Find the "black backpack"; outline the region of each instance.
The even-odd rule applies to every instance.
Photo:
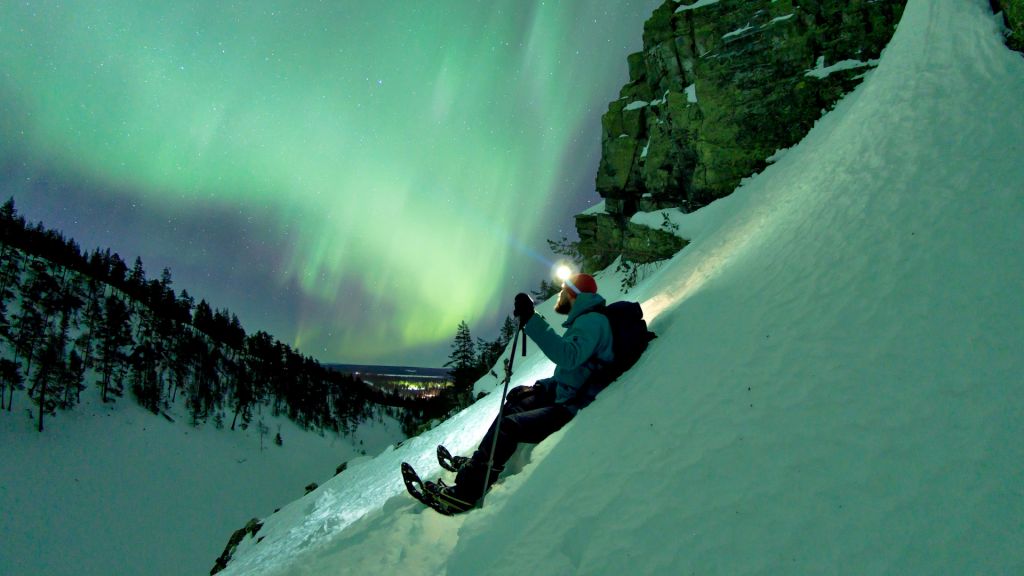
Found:
[[[641,306],[637,302],[619,301],[603,307],[593,312],[602,314],[608,319],[612,334],[612,344],[614,359],[610,362],[597,363],[586,384],[576,397],[581,405],[588,404],[605,388],[633,366],[647,348],[649,342],[658,336],[648,330]]]

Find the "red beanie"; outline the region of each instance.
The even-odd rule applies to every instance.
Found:
[[[592,293],[597,293],[597,285],[596,281],[590,274],[580,273],[571,277],[565,281],[565,286],[569,287],[574,293],[579,294],[583,292]]]

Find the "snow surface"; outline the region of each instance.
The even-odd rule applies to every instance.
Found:
[[[372,455],[404,437],[393,419],[363,423],[353,440],[303,431],[290,420],[265,415],[269,433],[261,441],[254,424],[245,431],[188,426],[184,409],[179,410],[174,423],[154,415],[127,399],[103,406],[94,388],[84,393],[82,406],[47,419],[45,433],[35,432],[36,419],[26,417],[23,395],[15,397],[15,411],[0,413],[0,436],[4,441],[0,472],[0,570],[4,576],[102,576],[134,574],[153,576],[208,573],[234,531],[244,526],[250,518],[264,516],[304,493],[306,484],[329,480],[340,463],[361,458],[360,449]],[[283,446],[272,443],[279,430]]]
[[[1024,235],[1024,59],[1006,49],[985,0],[909,0],[902,22],[876,70],[801,142],[731,196],[707,207],[689,246],[627,296],[641,301],[659,338],[631,372],[559,432],[538,446],[489,494],[486,507],[455,518],[442,517],[414,502],[402,489],[397,464],[406,459],[428,477],[439,475],[433,454],[438,442],[464,453],[470,451],[497,410],[498,394],[492,394],[433,431],[351,469],[267,519],[259,543],[247,538],[226,573],[307,575],[370,574],[999,574],[1024,573],[1024,379],[1024,260],[1019,252]],[[553,368],[532,346],[528,358],[517,358],[513,385],[528,384]],[[599,275],[603,294],[615,300],[616,277]],[[487,377],[477,387],[494,391],[495,380]]]

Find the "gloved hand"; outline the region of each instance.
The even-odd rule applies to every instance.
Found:
[[[535,312],[534,304],[530,296],[525,293],[520,293],[515,296],[514,307],[514,316],[518,318],[522,327],[531,319]]]

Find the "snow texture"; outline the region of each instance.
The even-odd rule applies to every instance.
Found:
[[[248,430],[218,430],[211,424],[196,428],[189,425],[186,409],[171,410],[175,423],[152,414],[127,398],[104,406],[96,389],[84,392],[82,405],[47,420],[45,433],[39,434],[15,398],[15,412],[0,414],[0,438],[4,439],[4,456],[0,463],[0,573],[6,576],[107,576],[115,574],[144,574],[150,576],[208,573],[233,532],[255,517],[270,515],[276,508],[302,495],[306,484],[328,480],[340,463],[360,459],[359,446],[373,454],[403,437],[397,422],[390,418],[361,425],[355,441],[306,431],[284,417],[257,416]],[[270,431],[261,440],[256,427],[261,417]],[[273,438],[279,431],[284,444],[275,446]]]
[[[1007,50],[985,0],[910,0],[899,28],[874,73],[817,124],[808,136],[733,194],[693,215],[692,243],[627,296],[640,301],[659,337],[635,368],[562,430],[538,446],[489,494],[486,507],[455,518],[440,517],[405,495],[397,465],[407,459],[427,477],[438,475],[433,448],[442,441],[459,453],[469,453],[498,408],[493,377],[477,384],[493,393],[428,434],[348,471],[267,519],[260,544],[247,539],[226,574],[336,575],[341,574],[869,574],[1024,574],[1024,380],[1024,262],[1019,251],[1024,235],[1024,101],[1024,58]],[[514,387],[550,374],[552,367],[532,346],[530,356],[516,359]],[[602,294],[616,300],[617,278],[607,272],[598,278]],[[553,318],[549,301],[539,311]]]

